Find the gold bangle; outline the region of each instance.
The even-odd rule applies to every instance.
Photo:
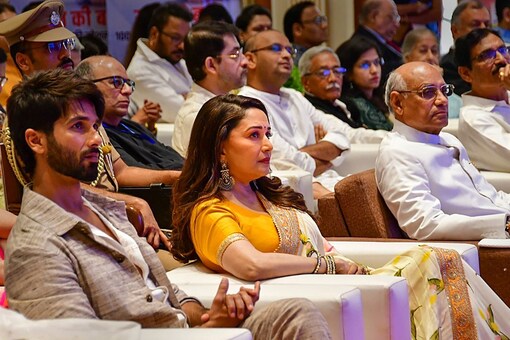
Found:
[[[319,270],[320,270],[321,262],[321,255],[317,254],[317,263],[315,268],[313,272],[311,273],[314,274],[318,274]]]

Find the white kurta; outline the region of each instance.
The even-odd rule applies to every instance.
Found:
[[[192,84],[191,91],[179,111],[175,120],[175,125],[172,140],[172,147],[182,156],[186,159],[186,155],[189,143],[192,127],[196,117],[203,104],[215,96],[213,93],[200,86],[195,83]]]
[[[428,134],[414,129],[396,120],[392,132],[382,141],[375,166],[377,185],[382,196],[403,230],[412,238],[422,240],[479,240],[483,238],[506,238],[505,228],[506,216],[510,214],[510,195],[499,191],[489,184],[470,161],[467,152],[458,139],[447,133],[436,135]]]
[[[469,156],[477,168],[485,170],[506,172],[510,172],[510,106],[504,101],[496,101],[465,94],[462,95],[463,103],[460,113],[458,137],[467,149]]]
[[[192,84],[192,80],[187,70],[184,60],[182,58],[178,63],[173,64],[159,56],[147,46],[147,39],[140,38],[137,42],[137,49],[127,69],[127,73],[130,79],[135,81],[135,90],[131,97],[138,108],[142,108],[145,99],[161,104],[162,114],[161,121],[171,123],[173,123],[178,111],[184,102],[185,96],[190,90]]]
[[[273,135],[271,140],[273,144],[273,158],[285,160],[296,165],[302,169],[312,173],[315,171],[315,161],[308,153],[298,150],[306,146],[316,144],[316,140],[313,126],[321,124],[327,132],[325,136],[322,140],[330,142],[341,150],[345,150],[349,149],[350,145],[348,138],[344,132],[342,122],[334,116],[326,114],[314,108],[310,102],[300,93],[292,89],[285,88],[281,88],[279,95],[269,93],[260,91],[248,86],[244,86],[238,94],[256,98],[262,101],[268,111]],[[334,162],[343,156],[338,156],[333,162]]]

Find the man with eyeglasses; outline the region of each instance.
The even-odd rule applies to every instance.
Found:
[[[161,173],[161,178],[165,175],[177,179],[182,168],[184,160],[175,150],[159,142],[153,134],[145,127],[131,120],[124,118],[127,116],[130,97],[135,92],[135,82],[127,78],[127,74],[123,65],[113,57],[107,56],[93,56],[83,60],[77,67],[76,72],[84,78],[92,80],[101,92],[105,100],[105,110],[102,124],[105,129],[112,144],[120,155],[122,159],[128,166],[158,170],[165,170],[165,174]],[[145,176],[151,176],[148,172]]]
[[[459,66],[458,71],[463,80],[471,84],[472,90],[462,95],[463,105],[460,112],[459,127],[459,138],[465,146],[472,161],[480,169],[494,171],[510,172],[510,107],[509,103],[510,75],[510,54],[504,42],[497,32],[490,29],[483,28],[472,31],[465,36],[458,39],[455,44],[455,57]]]
[[[0,34],[6,38],[10,46],[10,51],[15,64],[23,75],[29,75],[36,71],[58,68],[73,69],[74,64],[71,58],[71,51],[75,45],[75,34],[65,28],[61,20],[64,11],[64,7],[62,1],[54,0],[47,0],[32,10],[20,14],[10,18],[0,23]]]
[[[360,24],[351,38],[355,36],[362,36],[375,42],[381,51],[384,62],[382,69],[380,87],[383,87],[390,72],[403,64],[402,56],[399,48],[392,40],[400,25],[400,17],[398,13],[396,5],[393,0],[368,0],[363,3],[360,14],[359,20]]]
[[[377,186],[388,207],[396,218],[399,225],[410,238],[421,240],[479,240],[483,238],[507,238],[510,212],[510,195],[500,192],[487,182],[471,162],[462,143],[452,135],[441,131],[448,123],[448,96],[453,93],[453,86],[445,83],[439,70],[434,66],[424,62],[411,62],[403,65],[390,74],[386,87],[385,99],[390,110],[395,116],[396,120],[392,131],[381,143],[375,166]]]
[[[256,98],[262,101],[267,108],[273,133],[272,141],[273,147],[271,166],[277,170],[285,170],[298,167],[315,175],[313,190],[316,198],[330,192],[340,177],[333,167],[343,161],[342,152],[350,148],[350,143],[346,130],[351,128],[334,116],[326,114],[314,108],[312,104],[300,93],[292,89],[282,87],[289,77],[293,66],[292,58],[295,51],[286,37],[280,32],[273,30],[269,30],[260,33],[249,39],[245,46],[245,54],[248,61],[248,69],[247,86],[243,87],[239,94]],[[320,126],[323,131],[316,134],[315,132]]]
[[[184,39],[189,31],[192,14],[182,5],[175,3],[165,3],[155,9],[149,23],[149,35],[148,39],[140,38],[137,42],[137,49],[127,69],[128,76],[137,83],[137,91],[132,95],[133,106],[130,111],[135,112],[144,105],[145,100],[160,104],[162,110],[161,115],[161,121],[174,123],[176,115],[191,88],[192,80],[188,72],[183,58],[184,54]]]
[[[327,17],[321,14],[319,9],[313,1],[303,1],[297,3],[289,8],[284,15],[284,32],[286,36],[296,50],[294,57],[293,55],[294,67],[288,80],[283,86],[294,89],[303,92],[298,66],[299,60],[302,54],[309,48],[320,45],[326,41],[328,37],[328,24]]]
[[[453,12],[451,19],[451,32],[454,41],[477,28],[486,28],[490,27],[490,15],[489,11],[480,0],[466,0],[460,2]],[[440,60],[440,66],[443,70],[444,79],[455,86],[455,93],[459,95],[459,96],[471,89],[471,85],[460,77],[458,70],[458,65],[454,57],[455,53],[454,46],[452,46],[447,54],[443,55]]]
[[[205,21],[194,26],[186,37],[184,43],[186,65],[194,81],[191,90],[176,117],[174,133],[172,139],[172,145],[181,156],[186,157],[192,127],[196,117],[202,105],[214,96],[225,94],[246,84],[247,61],[242,51],[237,28],[229,23],[214,21]]]
[[[302,56],[299,63],[299,70],[302,75],[301,78],[305,91],[305,98],[309,100],[315,108],[325,113],[330,114],[339,119],[347,125],[345,129],[351,143],[379,143],[386,134],[386,130],[373,130],[364,128],[359,120],[354,119],[344,103],[339,100],[342,92],[342,84],[343,76],[347,70],[340,66],[340,61],[337,55],[331,48],[324,46],[316,46],[307,50]],[[319,127],[319,132],[324,128]]]

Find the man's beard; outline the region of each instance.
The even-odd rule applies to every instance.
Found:
[[[88,182],[94,181],[97,177],[98,173],[97,163],[90,163],[87,168],[83,163],[84,158],[92,152],[97,152],[99,155],[99,149],[88,149],[80,153],[79,156],[74,152],[59,144],[55,139],[53,135],[48,135],[48,151],[47,160],[50,167],[57,172],[63,175],[74,178],[81,181]]]

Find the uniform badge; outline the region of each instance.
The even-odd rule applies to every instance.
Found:
[[[50,20],[51,24],[55,26],[59,24],[60,22],[60,15],[56,11],[52,11],[50,18]]]

